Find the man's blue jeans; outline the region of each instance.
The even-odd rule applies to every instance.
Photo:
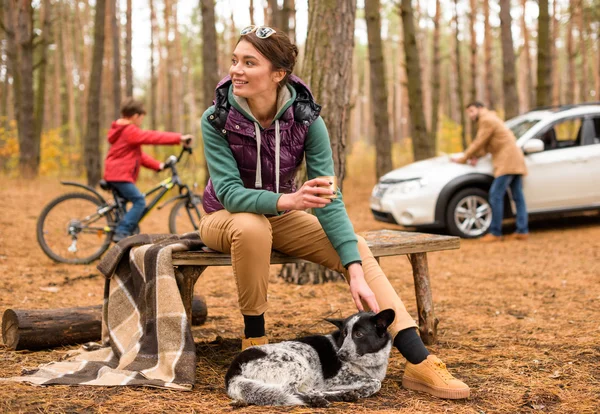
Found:
[[[503,175],[494,179],[489,192],[489,202],[492,209],[492,220],[490,229],[490,233],[496,236],[502,236],[502,222],[504,210],[504,197],[508,187],[510,186],[513,199],[516,205],[516,232],[520,234],[528,234],[528,214],[522,187],[522,175]]]
[[[127,212],[115,231],[118,234],[122,234],[131,235],[135,229],[144,211],[146,205],[144,196],[134,184],[130,182],[110,182],[111,185],[116,188],[121,195],[123,197],[132,203],[132,207]]]

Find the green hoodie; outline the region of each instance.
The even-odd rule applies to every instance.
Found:
[[[226,140],[214,128],[208,121],[208,117],[215,112],[213,105],[203,113],[201,123],[206,160],[216,195],[227,211],[232,213],[241,212],[276,215],[281,214],[276,207],[280,194],[265,190],[245,188],[239,174],[238,166]],[[357,246],[357,239],[345,208],[341,193],[338,188],[338,197],[325,207],[314,209],[315,213],[327,236],[339,255],[343,266],[361,261]],[[308,180],[321,176],[330,176],[335,175],[331,148],[327,129],[322,118],[318,117],[309,128],[305,144],[305,151]],[[248,119],[256,123],[255,117],[251,114],[245,99],[235,96],[230,85],[228,97],[229,103]],[[289,99],[278,99],[278,110],[275,119],[279,119],[288,107],[293,104],[296,98],[295,89],[288,85],[289,94],[285,94]]]

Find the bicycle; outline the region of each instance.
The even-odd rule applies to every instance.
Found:
[[[57,262],[72,264],[88,264],[98,259],[110,246],[115,229],[126,213],[126,201],[107,181],[101,180],[100,187],[104,190],[112,192],[113,200],[108,202],[94,187],[71,181],[61,181],[62,185],[79,187],[88,191],[67,193],[54,199],[44,207],[38,219],[36,231],[38,243],[47,256]],[[165,162],[164,169],[171,169],[171,176],[143,194],[147,198],[154,193],[158,193],[148,202],[140,221],[149,214],[169,190],[175,186],[179,187],[179,193],[156,208],[161,209],[173,202],[175,203],[169,214],[169,232],[177,234],[198,230],[201,213],[202,198],[181,181],[176,167],[185,152],[192,153],[192,149],[184,147],[178,156],[170,155]],[[140,231],[138,226],[136,233]]]

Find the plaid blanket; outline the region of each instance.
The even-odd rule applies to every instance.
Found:
[[[197,233],[189,233],[182,235],[157,235],[140,234],[123,240],[110,249],[97,267],[106,277],[102,324],[102,344],[91,343],[68,355],[64,360],[43,365],[33,370],[23,370],[23,376],[4,379],[41,385],[96,385],[105,386],[128,385],[146,386],[185,390],[191,390],[194,384],[196,363],[195,345],[179,291],[172,263],[172,253],[178,251],[199,250],[203,245]]]

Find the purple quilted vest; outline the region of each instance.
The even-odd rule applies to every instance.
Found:
[[[289,84],[295,88],[297,96],[295,101],[284,113],[279,119],[280,131],[280,148],[279,193],[290,193],[296,191],[294,179],[297,171],[303,161],[305,142],[309,126],[318,118],[321,107],[316,104],[308,87],[297,77],[293,75],[289,77]],[[227,76],[217,85],[214,104],[215,110],[209,117],[209,122],[229,144],[237,164],[244,187],[254,189],[257,159],[257,149],[254,124],[228,102],[228,92],[232,80]],[[261,167],[262,189],[274,192],[276,185],[275,150],[275,123],[261,131]],[[217,197],[210,178],[204,192],[203,204],[204,210],[208,213],[224,209]]]

